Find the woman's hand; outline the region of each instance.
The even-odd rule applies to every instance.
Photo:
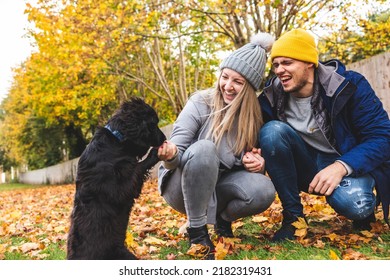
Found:
[[[252,150],[248,152],[245,153],[243,157],[242,162],[247,171],[258,173],[264,173],[265,167],[265,161],[263,157],[261,155],[261,149],[253,148],[252,149]]]
[[[177,146],[173,143],[169,141],[166,140],[158,149],[158,156],[160,160],[165,161],[169,161],[173,159],[177,156],[178,150]]]

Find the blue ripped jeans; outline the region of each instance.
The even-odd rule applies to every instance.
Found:
[[[279,197],[282,203],[283,209],[288,211],[295,216],[303,216],[303,208],[299,194],[301,190],[307,193],[309,184],[313,178],[319,171],[335,161],[339,156],[336,154],[327,154],[319,151],[306,144],[294,129],[287,124],[279,121],[272,121],[265,124],[261,129],[259,135],[259,140],[262,151],[262,155],[265,159],[267,171],[273,182]],[[338,214],[342,215],[351,220],[361,220],[373,213],[376,203],[376,199],[373,191],[375,182],[372,176],[368,174],[360,177],[347,176],[343,178],[331,195],[326,197],[327,202]]]

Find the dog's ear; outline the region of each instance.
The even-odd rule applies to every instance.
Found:
[[[131,98],[125,101],[121,104],[120,110],[121,110],[123,114],[127,115],[131,115],[136,118],[142,118],[147,117],[143,115],[149,115],[152,108],[148,105],[141,98],[135,97],[131,97]]]
[[[121,105],[121,109],[123,112],[127,112],[133,110],[134,106],[134,104],[133,99],[131,99],[124,101]]]

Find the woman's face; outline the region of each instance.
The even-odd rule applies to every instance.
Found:
[[[246,79],[241,75],[235,71],[227,68],[223,68],[219,81],[219,86],[223,96],[224,101],[226,104],[230,104],[237,95],[241,91],[244,86],[246,82]]]

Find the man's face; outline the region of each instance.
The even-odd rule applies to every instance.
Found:
[[[294,94],[298,97],[303,97],[308,96],[312,94],[313,80],[314,75],[313,74],[314,64],[312,63],[305,62],[286,57],[275,57],[272,63],[273,69],[275,73],[281,82],[282,85],[285,92]]]

